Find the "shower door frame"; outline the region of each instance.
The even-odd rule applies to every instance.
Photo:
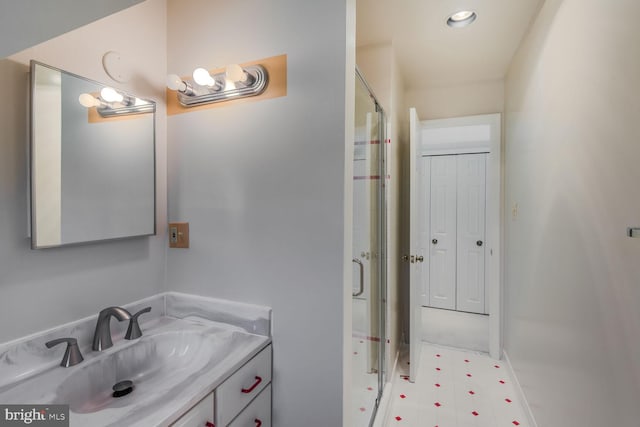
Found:
[[[378,330],[380,339],[378,349],[378,389],[369,424],[371,427],[375,421],[383,391],[386,378],[387,342],[387,308],[386,304],[387,298],[387,196],[386,192],[387,168],[387,147],[386,140],[387,136],[386,115],[373,91],[364,78],[357,65],[355,69],[356,78],[361,82],[368,92],[375,106],[375,110],[378,116],[378,138],[379,142],[378,157],[378,165],[379,178],[377,188],[378,203],[377,208],[378,219],[377,223],[378,243],[376,250],[379,260],[377,268],[378,286],[378,296],[379,302],[378,307],[379,325]]]

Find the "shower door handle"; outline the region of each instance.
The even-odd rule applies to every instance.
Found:
[[[363,262],[358,259],[353,257],[352,262],[358,264],[359,268],[359,274],[360,278],[359,283],[359,290],[356,294],[352,292],[352,296],[354,297],[362,295],[364,291],[364,267]]]

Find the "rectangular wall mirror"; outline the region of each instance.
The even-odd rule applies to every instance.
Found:
[[[44,248],[155,234],[155,103],[114,89],[101,84],[31,60],[31,135],[30,158],[31,204],[31,232],[32,248]]]

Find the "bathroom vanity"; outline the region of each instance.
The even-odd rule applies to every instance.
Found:
[[[110,321],[113,347],[99,351],[91,350],[97,315],[0,345],[0,404],[69,404],[70,426],[156,426],[209,427],[244,426],[267,427],[271,425],[271,312],[270,308],[170,292],[122,306],[130,314],[152,307],[138,319],[143,336],[135,339],[124,339],[128,321]],[[59,366],[65,352],[64,346],[46,348],[45,343],[55,339],[68,337],[76,339],[84,360],[70,367]]]

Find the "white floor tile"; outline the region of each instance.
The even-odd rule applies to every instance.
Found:
[[[400,374],[394,380],[394,393],[391,404],[391,415],[387,427],[528,427],[521,404],[517,400],[515,390],[501,361],[495,361],[486,354],[443,347],[424,343],[416,383],[408,382],[408,354],[404,354],[399,363]]]

